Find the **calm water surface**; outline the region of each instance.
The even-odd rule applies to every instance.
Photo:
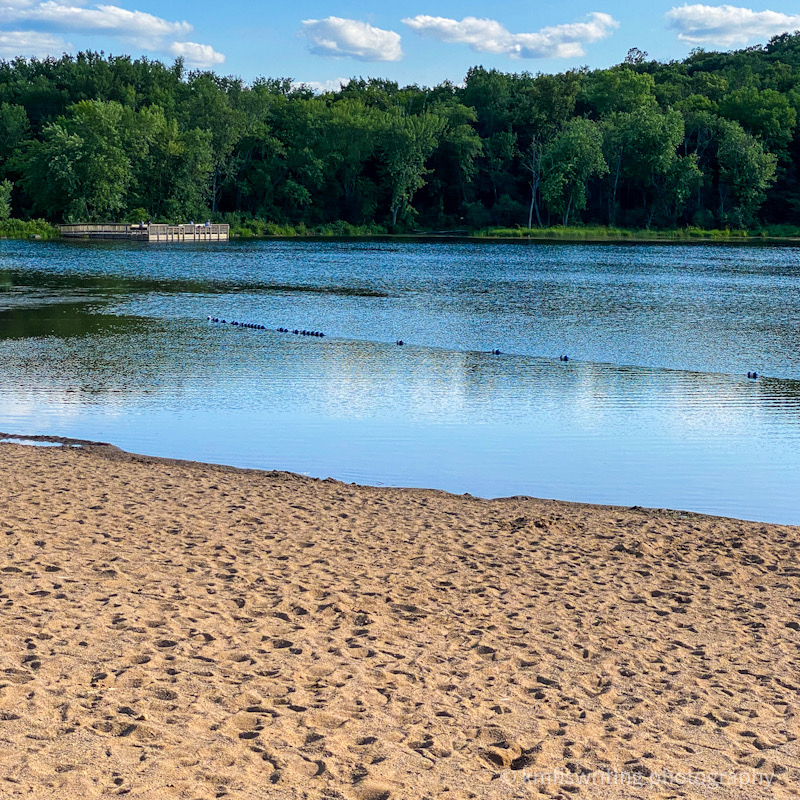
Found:
[[[195,248],[98,243],[0,242],[0,430],[25,434],[50,434],[111,441],[125,449],[159,455],[299,472],[365,483],[432,487],[487,496],[522,494],[590,502],[679,508],[800,525],[800,248],[786,246],[501,244],[327,241],[236,243]],[[207,315],[264,324],[269,332],[209,324]],[[277,333],[275,327],[322,330],[324,339]]]

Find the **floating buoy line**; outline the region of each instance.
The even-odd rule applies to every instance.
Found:
[[[302,329],[290,329],[283,327],[278,327],[273,329],[259,323],[253,323],[227,319],[213,316],[207,316],[206,319],[209,322],[222,325],[228,325],[240,328],[259,330],[265,331],[272,330],[279,333],[324,338],[326,334],[320,331],[313,331]],[[394,345],[402,347],[407,343],[401,339],[397,339]],[[501,355],[502,350],[496,349],[487,352],[492,355]],[[567,356],[561,356],[560,361],[569,361]]]
[[[229,325],[241,328],[260,330],[272,330],[263,324],[244,322],[234,320],[228,321],[223,318],[207,316],[206,320],[213,323]],[[274,329],[275,332],[306,336],[319,337],[325,337],[324,333],[319,331],[315,331],[295,329],[291,330],[287,328],[279,327]]]
[[[223,325],[228,325],[241,328],[259,330],[265,331],[270,330],[280,333],[303,336],[322,338],[326,336],[325,332],[302,329],[290,329],[283,327],[279,327],[272,329],[260,323],[253,323],[234,320],[229,321],[223,318],[217,317],[207,316],[206,320],[212,323]],[[748,379],[754,380],[759,378],[759,374],[755,371],[751,371],[746,374]],[[558,361],[566,363],[570,361],[570,357],[566,355],[560,355]],[[501,350],[497,349],[491,349],[488,353],[496,356],[501,355]],[[403,339],[398,339],[394,342],[396,346],[403,346],[407,343]]]

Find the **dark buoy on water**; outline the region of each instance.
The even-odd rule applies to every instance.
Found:
[[[397,346],[402,346],[404,345],[404,341],[402,340],[397,340],[396,343]]]
[[[748,372],[747,375],[748,378],[752,379],[756,379],[758,378],[758,374],[755,372]]]
[[[563,356],[560,356],[560,361],[564,362],[568,362],[569,361],[569,357],[565,355],[561,355]]]

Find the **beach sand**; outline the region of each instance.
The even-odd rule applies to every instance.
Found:
[[[110,447],[40,448],[0,443],[0,798],[335,798],[373,800],[393,798],[630,797],[782,798],[800,794],[798,702],[800,689],[800,529],[675,512],[592,506],[522,498],[485,500],[430,491],[362,487],[278,472],[266,473],[129,455]],[[723,773],[721,789],[697,774]]]

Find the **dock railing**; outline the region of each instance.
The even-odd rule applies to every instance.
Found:
[[[79,223],[60,226],[61,235],[68,238],[126,239],[160,243],[229,241],[230,228],[228,224],[162,224],[86,223]]]

